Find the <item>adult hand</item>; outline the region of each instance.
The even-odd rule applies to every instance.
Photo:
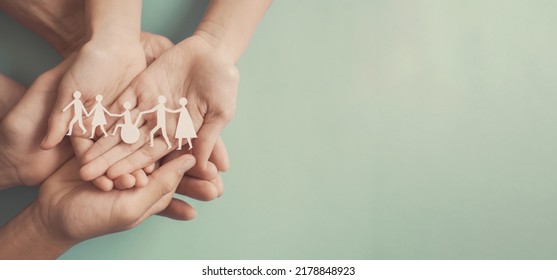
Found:
[[[2,92],[2,96],[9,95],[15,97],[23,96],[11,109],[3,119],[0,124],[0,168],[4,174],[1,179],[0,188],[21,185],[38,185],[72,156],[72,149],[68,140],[64,140],[61,144],[50,150],[42,150],[39,146],[46,130],[47,118],[53,107],[59,82],[69,63],[63,63],[39,76],[26,93],[24,88],[13,81],[3,78],[6,84],[10,84],[11,92]]]
[[[184,172],[195,164],[195,159],[190,155],[183,155],[164,164],[150,175],[147,187],[105,192],[93,187],[91,183],[82,181],[78,176],[79,164],[78,160],[74,158],[68,161],[42,184],[39,191],[38,199],[7,224],[0,229],[0,241],[3,245],[0,251],[0,259],[38,259],[55,258],[79,242],[98,236],[121,231],[129,229],[139,224],[147,218],[162,211],[164,215],[183,220],[189,220],[195,217],[195,211],[189,204],[172,197],[176,190],[182,188],[182,192],[189,187],[180,184]]]

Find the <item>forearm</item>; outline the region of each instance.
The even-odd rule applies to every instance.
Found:
[[[19,22],[29,28],[47,41],[59,52],[65,56],[83,44],[86,40],[84,19],[85,15],[84,8],[84,2],[77,0],[52,0],[48,1],[34,0],[0,0],[0,8]]]
[[[212,0],[205,14],[197,28],[194,34],[202,37],[212,45],[222,50],[236,63],[245,49],[258,24],[265,12],[271,4],[272,0],[259,0],[255,1],[251,0]]]
[[[113,41],[139,43],[141,28],[141,10],[142,0],[86,0],[87,31],[92,40],[100,42],[115,42]]]
[[[62,240],[55,238],[51,238],[51,234],[42,221],[37,207],[34,202],[5,225],[0,228],[0,255],[0,259],[55,259],[76,244],[76,242]]]

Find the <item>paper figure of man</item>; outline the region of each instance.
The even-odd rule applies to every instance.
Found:
[[[71,121],[70,121],[68,133],[65,135],[71,136],[72,134],[73,126],[75,125],[76,121],[83,132],[84,136],[87,132],[83,124],[83,113],[87,114],[87,112],[83,104],[80,99],[81,95],[81,91],[75,91],[73,94],[74,100],[72,100],[64,109],[63,107],[63,112],[66,112],[72,105],[74,109],[74,115]]]
[[[140,113],[136,122],[136,127],[142,115],[150,113],[156,112],[157,121],[155,127],[151,130],[150,135],[150,147],[154,147],[154,134],[159,130],[161,130],[161,133],[169,149],[171,148],[171,145],[167,135],[166,128],[166,112],[173,112],[164,105],[167,100],[163,95],[159,95],[158,100],[159,104],[151,109],[141,112]]]

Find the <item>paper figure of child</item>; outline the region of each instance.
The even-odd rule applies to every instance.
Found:
[[[96,128],[99,126],[105,137],[109,136],[108,135],[104,127],[107,123],[105,115],[105,112],[110,115],[112,114],[101,104],[103,97],[104,96],[98,95],[95,98],[97,102],[89,113],[85,112],[86,116],[90,117],[91,113],[93,115],[92,128],[92,132],[90,138],[93,138],[95,134]]]
[[[179,113],[179,117],[176,129],[175,138],[179,139],[178,140],[178,146],[177,150],[181,150],[182,146],[182,139],[186,137],[189,147],[190,151],[193,147],[191,141],[192,138],[197,138],[196,132],[190,115],[189,114],[186,107],[187,100],[184,96],[179,99],[180,108],[176,110],[170,110],[174,113]]]
[[[125,143],[130,144],[136,143],[139,139],[140,134],[139,130],[136,125],[133,124],[131,118],[131,111],[130,113],[131,105],[129,102],[124,102],[123,106],[125,110],[122,114],[109,114],[112,116],[120,117],[124,117],[124,124],[117,124],[112,134],[114,136],[117,132],[120,128],[120,137]]]
[[[73,104],[74,110],[74,115],[71,121],[70,121],[68,133],[65,135],[71,136],[72,134],[73,126],[75,125],[76,121],[83,132],[84,136],[87,132],[83,124],[83,112],[87,113],[83,104],[80,99],[81,95],[81,92],[77,91],[76,90],[73,94],[74,100],[71,101],[63,110],[63,112],[66,112]]]
[[[150,147],[154,147],[154,134],[159,130],[161,130],[161,133],[169,149],[171,148],[171,145],[167,135],[166,128],[166,112],[173,112],[164,105],[167,100],[163,95],[159,95],[158,100],[159,104],[151,109],[141,112],[140,113],[136,122],[136,127],[142,115],[150,113],[156,112],[157,119],[156,126],[151,130],[150,135]]]

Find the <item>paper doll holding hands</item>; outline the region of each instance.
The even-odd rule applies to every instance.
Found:
[[[136,126],[140,119],[141,119],[142,115],[150,113],[156,112],[157,121],[155,126],[150,132],[150,147],[154,147],[154,134],[159,130],[161,130],[161,133],[169,149],[171,148],[171,145],[167,135],[166,128],[166,112],[173,112],[164,105],[167,101],[165,96],[161,95],[157,98],[159,103],[151,109],[141,112],[140,113],[136,121]]]
[[[84,106],[84,105],[80,99],[81,97],[81,92],[76,90],[73,94],[74,100],[71,101],[63,110],[63,112],[66,112],[73,104],[74,110],[74,116],[70,122],[69,127],[69,129],[67,135],[70,136],[72,135],[73,125],[77,122],[79,126],[83,132],[84,135],[87,131],[83,124],[83,113],[88,114]]]
[[[132,105],[128,102],[124,102],[123,106],[125,110],[122,114],[109,114],[112,116],[120,117],[124,117],[124,124],[117,124],[112,134],[114,136],[117,132],[120,128],[120,134],[121,138],[125,143],[129,144],[133,144],[139,140],[139,130],[136,125],[132,123],[131,114],[130,110]]]
[[[190,151],[193,147],[191,141],[192,138],[197,138],[196,132],[190,115],[189,114],[186,107],[187,100],[184,96],[179,99],[180,108],[176,110],[171,110],[172,113],[179,113],[179,117],[176,129],[175,138],[178,139],[178,146],[177,150],[181,150],[182,146],[182,142],[183,138],[186,138],[189,146]]]
[[[90,138],[93,138],[96,130],[97,126],[100,126],[100,128],[104,135],[104,137],[107,137],[108,135],[104,127],[107,123],[106,119],[105,114],[112,115],[102,104],[103,97],[101,95],[97,95],[95,99],[96,99],[97,102],[89,113],[88,114],[85,110],[85,113],[88,118],[92,113],[93,115],[92,128],[92,132]]]

